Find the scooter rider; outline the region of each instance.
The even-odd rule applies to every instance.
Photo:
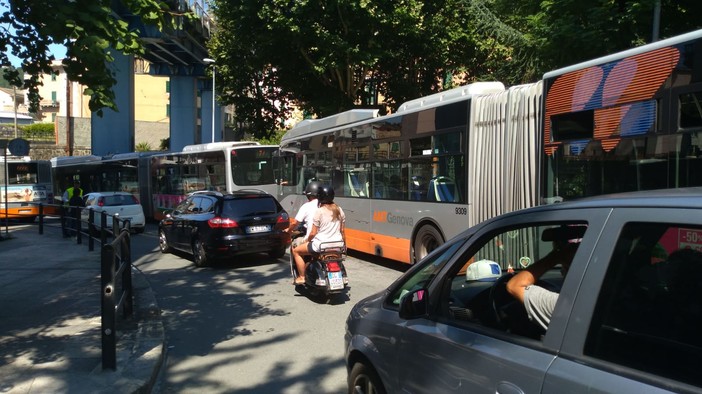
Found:
[[[318,204],[319,208],[315,211],[311,224],[308,222],[309,231],[302,244],[295,246],[292,250],[292,254],[297,268],[298,276],[295,280],[295,285],[304,284],[304,280],[305,264],[303,256],[316,254],[320,252],[320,245],[324,242],[337,242],[345,244],[345,215],[341,207],[334,203],[334,190],[328,185],[324,185],[319,188],[317,195]]]
[[[301,206],[294,218],[291,218],[289,227],[284,231],[290,233],[291,233],[297,229],[302,223],[306,228],[306,232],[304,236],[298,237],[292,240],[291,249],[291,254],[293,248],[304,241],[310,233],[312,226],[312,220],[314,213],[318,208],[317,193],[322,184],[321,182],[315,181],[310,181],[305,188],[304,193],[307,197],[308,201]]]
[[[317,181],[310,181],[305,188],[304,193],[307,197],[308,201],[301,206],[294,218],[291,219],[289,227],[284,231],[291,232],[298,228],[300,224],[304,225],[307,227],[305,236],[310,235],[312,218],[318,206],[317,195],[319,189],[322,185],[322,183]]]

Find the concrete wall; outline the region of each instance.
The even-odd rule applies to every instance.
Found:
[[[148,143],[152,150],[159,150],[162,139],[169,138],[170,132],[170,126],[169,122],[157,122],[135,121],[135,140],[136,144],[143,143]],[[90,153],[91,145],[91,118],[72,118],[71,120],[74,133],[74,155],[79,155],[75,150],[86,150]],[[67,143],[66,138],[66,117],[57,117],[56,136],[57,134],[56,145],[64,149]],[[57,156],[66,156],[65,150],[64,153]]]

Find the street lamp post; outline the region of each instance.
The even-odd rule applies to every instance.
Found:
[[[211,107],[212,113],[211,138],[211,142],[215,142],[215,85],[215,81],[216,71],[215,60],[210,58],[204,58],[203,61],[204,63],[212,65],[212,109]]]

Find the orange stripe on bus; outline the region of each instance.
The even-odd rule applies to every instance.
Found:
[[[410,240],[358,230],[346,228],[345,231],[347,248],[361,252],[376,255],[376,246],[380,251],[379,255],[383,257],[410,264]]]

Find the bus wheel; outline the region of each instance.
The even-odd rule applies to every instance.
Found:
[[[441,233],[432,225],[423,225],[416,234],[412,246],[412,264],[417,263],[432,251],[444,243]]]

